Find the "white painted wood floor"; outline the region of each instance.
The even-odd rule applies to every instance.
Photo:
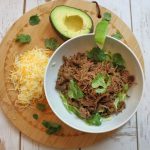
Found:
[[[150,91],[150,0],[97,0],[99,4],[111,10],[123,19],[125,23],[129,26],[136,36],[142,49],[144,57],[145,63],[145,76],[146,82],[144,96],[141,104],[137,112],[131,120],[123,127],[118,130],[115,134],[108,138],[101,141],[97,144],[87,148],[84,148],[84,150],[150,150],[150,94],[149,89]],[[38,144],[27,138],[18,131],[8,120],[0,109],[0,150],[53,150],[55,149],[45,147]],[[0,0],[0,42],[4,36],[6,32],[9,28],[14,22],[16,20],[27,11],[45,2],[45,0]]]

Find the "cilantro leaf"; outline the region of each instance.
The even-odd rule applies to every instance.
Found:
[[[119,67],[120,68],[124,68],[125,62],[122,56],[120,55],[122,54],[116,53],[114,55],[113,53],[112,59],[113,65]]]
[[[126,94],[122,92],[118,93],[118,94],[114,102],[114,104],[116,108],[117,109],[120,102],[125,100],[126,96]]]
[[[88,58],[93,60],[97,62],[105,61],[107,58],[107,56],[104,51],[99,48],[100,47],[96,47],[94,48],[90,51],[87,53],[87,56]]]
[[[61,129],[61,125],[54,123],[50,121],[43,120],[42,125],[47,129],[46,132],[46,133],[50,135],[51,134],[53,134],[57,132]]]
[[[123,37],[119,31],[116,32],[116,33],[111,36],[117,39],[120,40],[123,38]]]
[[[37,14],[32,16],[31,16],[29,20],[29,24],[31,25],[35,25],[39,24],[40,20],[39,16]]]
[[[107,12],[106,11],[103,15],[103,18],[101,19],[108,21],[108,22],[111,21],[111,13]]]
[[[45,39],[45,47],[49,49],[54,50],[58,48],[59,46],[59,45],[56,39],[54,38],[48,38],[50,39]]]
[[[38,114],[33,114],[33,117],[36,121],[39,117]]]
[[[69,98],[76,99],[74,100],[79,100],[79,99],[84,97],[84,93],[82,92],[80,88],[74,80],[70,80],[68,94]]]
[[[99,113],[96,113],[96,114],[91,117],[92,118],[86,119],[86,123],[90,124],[88,125],[93,125],[97,126],[101,125],[101,117]]]
[[[36,107],[38,107],[36,108],[43,112],[44,111],[46,110],[46,105],[42,103],[37,103]]]
[[[105,41],[106,37],[106,36],[108,32],[108,28],[109,22],[105,20],[100,21],[96,26],[95,33],[95,42],[101,46],[102,48]]]
[[[30,43],[31,41],[31,36],[27,34],[19,34],[18,36],[17,34],[16,41],[17,42],[19,42],[23,44]]]

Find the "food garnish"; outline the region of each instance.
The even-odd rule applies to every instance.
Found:
[[[88,58],[93,60],[94,61],[98,62],[105,61],[107,58],[107,54],[105,54],[105,52],[101,49],[98,47],[94,47],[92,50],[87,52],[87,56]]]
[[[123,38],[123,37],[119,31],[118,31],[111,36],[117,39],[120,40]]]
[[[17,42],[24,44],[32,42],[31,41],[31,36],[27,34],[19,34],[18,36],[17,34],[16,41]]]
[[[43,120],[42,124],[46,129],[46,133],[50,135],[55,133],[59,131],[60,131],[61,127],[61,125],[55,123],[50,121]]]
[[[116,53],[112,55],[112,59],[113,65],[119,68],[124,68],[125,62],[121,55],[122,54]]]
[[[112,13],[106,12],[103,14],[103,18],[102,19],[107,21],[110,22],[111,20],[111,14]]]
[[[45,39],[45,47],[49,49],[54,51],[56,49],[60,46],[59,45],[56,39],[54,38],[48,38],[50,39]]]
[[[40,20],[39,16],[37,14],[32,16],[31,16],[29,20],[29,24],[31,25],[35,25],[39,24]]]
[[[44,111],[47,109],[46,105],[42,103],[37,103],[36,106],[37,109],[43,112]]]
[[[33,118],[36,120],[38,120],[39,117],[38,114],[33,114]]]
[[[26,51],[20,55],[16,56],[15,60],[14,67],[11,73],[10,78],[14,86],[15,90],[19,91],[18,92],[18,97],[16,101],[17,104],[22,104],[20,105],[26,106],[32,103],[33,102],[39,101],[41,99],[45,98],[45,96],[43,86],[44,75],[46,66],[47,65],[50,53],[50,50],[48,55],[47,51],[44,49],[38,48],[34,48],[34,49]]]

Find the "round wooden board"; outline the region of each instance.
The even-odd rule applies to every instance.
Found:
[[[32,10],[24,15],[17,21],[13,25],[6,35],[2,42],[0,46],[0,73],[1,71],[0,78],[1,82],[0,87],[0,98],[1,106],[6,115],[17,128],[23,133],[32,139],[38,142],[47,146],[59,148],[74,148],[85,147],[95,143],[104,138],[110,135],[110,133],[104,134],[91,134],[80,132],[71,128],[60,121],[53,113],[50,108],[45,112],[41,112],[35,108],[29,108],[23,111],[19,111],[14,105],[14,102],[17,97],[17,93],[9,89],[13,88],[12,84],[11,84],[8,79],[13,62],[14,64],[14,59],[16,55],[21,53],[25,51],[25,50],[29,50],[35,47],[44,47],[44,38],[55,37],[61,44],[63,41],[56,33],[49,22],[49,15],[51,10],[57,5],[66,5],[76,7],[85,10],[93,19],[95,25],[99,19],[97,17],[96,4],[94,3],[84,1],[80,0],[55,0],[57,1],[52,1],[38,7]],[[112,20],[111,20],[109,33],[110,35],[114,33],[119,30],[123,36],[123,40],[134,52],[137,56],[144,70],[144,63],[142,54],[138,44],[133,34],[129,29],[123,22],[121,19],[111,12],[112,14]],[[54,135],[47,135],[44,129],[41,124],[42,120],[50,120],[58,123],[62,125],[62,130],[58,133]],[[29,44],[21,45],[15,42],[16,35],[21,33],[30,34],[32,37],[32,42]],[[39,25],[33,26],[29,25],[28,21],[31,15],[39,14],[41,21]],[[37,121],[32,118],[33,113],[39,113],[39,118]],[[103,13],[110,10],[101,7],[101,13]]]

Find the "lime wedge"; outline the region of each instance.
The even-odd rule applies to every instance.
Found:
[[[96,27],[95,34],[95,42],[102,48],[104,44],[106,37],[106,36],[108,32],[108,28],[109,22],[105,20],[101,20],[97,25]]]

